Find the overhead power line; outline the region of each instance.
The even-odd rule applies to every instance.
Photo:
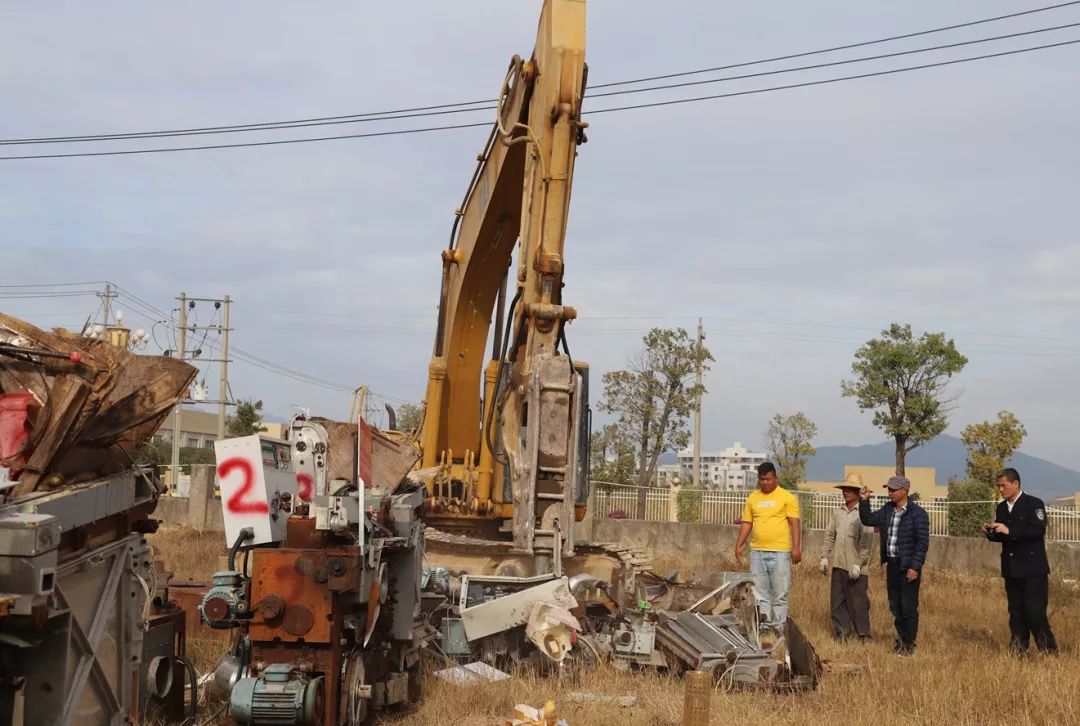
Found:
[[[688,71],[664,74],[601,84],[593,84],[591,88],[596,89],[661,80],[764,64],[874,45],[960,29],[1059,9],[1069,6],[1080,5],[1080,0],[1072,1],[991,17],[871,40],[762,59]]]
[[[10,293],[6,292],[0,293],[0,299],[43,299],[64,298],[90,296],[98,294],[96,291],[73,291],[69,292],[53,292],[49,293],[43,292],[39,293],[25,292],[20,292]]]
[[[590,111],[589,115],[657,107],[758,94],[777,91],[831,84],[841,82],[902,73],[907,72],[954,65],[976,61],[1003,57],[1078,44],[1080,39],[1037,46],[924,64],[838,77],[743,91],[637,104],[599,109]]]
[[[366,133],[256,142],[175,147],[99,152],[89,152],[11,156],[0,157],[0,161],[6,160],[60,158],[110,156],[176,152],[234,148],[272,146],[338,140],[402,135],[491,126],[490,122],[475,123]]]
[[[310,374],[278,364],[257,355],[230,345],[230,355],[237,361],[258,369],[303,383],[328,390],[346,393],[351,393],[355,390],[354,386]],[[390,401],[405,403],[413,403],[407,399],[375,391],[369,388],[368,393]],[[206,346],[210,350],[215,350],[220,347],[220,343],[214,339]]]
[[[263,125],[254,124],[230,127],[214,127],[166,132],[144,132],[125,134],[44,139],[2,140],[0,145],[18,145],[95,142],[100,141],[137,140],[262,131],[272,131],[407,119],[482,111],[489,112],[494,108],[492,101],[482,106],[386,115],[369,114],[332,120],[315,120],[291,122],[273,122]],[[1078,22],[1000,35],[889,53],[739,75],[598,93],[588,93],[587,98],[600,98],[735,81],[880,60],[1004,40],[1062,30],[1080,26]],[[747,63],[709,69],[709,71],[759,64],[766,61],[754,61]],[[701,69],[678,74],[670,74],[661,78],[690,75],[707,72]],[[607,86],[641,82],[637,81],[621,82]],[[473,104],[464,103],[455,105],[468,106]]]
[[[273,374],[289,378],[295,381],[337,392],[351,393],[355,387],[295,370],[278,364],[234,346],[230,346],[229,355],[234,357],[237,361]],[[114,283],[109,283],[117,292],[117,298],[123,301],[127,310],[154,323],[167,323],[172,330],[180,324],[168,312]],[[94,295],[98,291],[60,292],[44,292],[28,294],[32,299]],[[49,283],[13,286],[4,285],[0,288],[61,288],[92,284],[88,282],[73,283]],[[222,345],[219,338],[207,340],[206,333],[198,346],[210,351],[220,350]],[[406,399],[368,389],[370,394],[388,401],[404,403],[411,402]],[[0,299],[26,297],[19,293],[12,294],[0,292]],[[215,318],[207,325],[212,328]],[[200,363],[196,359],[193,364]]]
[[[286,122],[271,122],[267,124],[255,124],[243,126],[223,127],[171,131],[143,132],[124,134],[47,139],[5,140],[0,141],[0,146],[11,145],[49,144],[151,139],[266,131],[272,131],[362,123],[430,117],[481,111],[490,112],[496,108],[494,100],[486,102],[481,106],[434,111],[422,111],[414,113],[401,113],[386,115],[369,114],[333,119]],[[470,104],[454,104],[464,106]]]
[[[0,145],[117,140],[223,133],[233,131],[256,131],[307,126],[332,125],[336,122],[346,122],[350,120],[385,120],[397,118],[442,115],[438,113],[424,113],[484,104],[481,108],[464,110],[487,110],[496,103],[497,99],[482,100],[407,108],[385,111],[296,119],[292,120],[161,130],[75,136],[0,139]],[[416,114],[412,116],[402,116],[405,114]]]
[[[906,56],[1038,34],[1072,28],[1080,26],[1080,22],[1067,24],[1001,35],[920,48],[809,65],[758,72],[733,76],[645,87],[598,94],[590,94],[589,98],[596,98],[689,87],[805,71]]]
[[[210,134],[261,131],[431,116],[487,110],[497,99],[479,100],[341,115],[303,118],[289,120],[147,131],[44,137],[0,139],[0,145],[41,144],[114,140],[128,140]],[[593,85],[592,89],[609,88],[766,64],[897,41],[991,23],[1055,10],[1080,4],[1080,0],[1074,0],[1023,11],[942,26],[898,35],[761,59]],[[588,93],[592,97],[611,95]],[[1043,29],[1035,32],[1045,32],[1052,29]]]
[[[92,286],[102,285],[106,284],[106,281],[101,280],[97,281],[74,282],[66,283],[50,283],[7,285],[0,285],[0,288],[9,289],[21,289],[44,288]]]
[[[736,97],[829,84],[941,67],[1010,56],[1079,44],[1080,39],[1076,39],[1024,48],[865,73],[742,91],[604,108],[589,111],[586,116],[615,112]],[[249,147],[270,146],[338,140],[402,135],[491,126],[488,122],[353,134],[254,142],[94,152],[85,152],[3,156],[0,160],[17,160],[108,156],[176,152]]]

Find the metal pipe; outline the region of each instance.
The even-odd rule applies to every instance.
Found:
[[[28,348],[7,344],[0,344],[0,354],[6,354],[14,356],[34,356],[67,360],[73,362],[78,363],[81,359],[79,352],[73,352],[69,354],[61,353],[45,350],[40,350]]]
[[[451,258],[447,255],[443,255],[443,267],[440,291],[437,326],[434,348],[433,354],[437,357],[442,357],[444,348],[445,316],[449,283],[449,271],[451,263]]]
[[[509,268],[508,268],[498,292],[496,307],[496,316],[494,332],[492,339],[492,359],[497,359],[499,356],[499,343],[502,337],[502,333],[505,319],[505,304],[507,285],[509,274]]]

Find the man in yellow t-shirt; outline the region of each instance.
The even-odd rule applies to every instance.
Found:
[[[742,566],[746,541],[750,538],[750,570],[754,580],[755,593],[765,625],[781,633],[788,614],[788,598],[791,585],[791,566],[801,561],[800,517],[798,499],[789,491],[779,488],[775,467],[771,462],[765,462],[758,466],[758,490],[751,493],[746,500],[735,550],[736,561]]]

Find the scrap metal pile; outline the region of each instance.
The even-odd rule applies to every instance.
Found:
[[[794,690],[816,686],[818,661],[792,622],[785,637],[768,644],[760,633],[752,585],[744,573],[723,573],[689,584],[652,573],[642,558],[625,547],[582,544],[580,557],[555,558],[553,571],[522,575],[529,557],[503,558],[504,543],[480,543],[463,536],[435,532],[440,552],[425,551],[431,533],[422,521],[429,502],[411,439],[356,424],[298,417],[290,425],[287,456],[266,455],[259,435],[217,442],[216,448],[226,539],[233,546],[228,570],[217,573],[199,608],[204,623],[233,630],[233,649],[219,663],[214,679],[228,692],[231,716],[241,724],[283,723],[358,724],[382,709],[407,706],[420,699],[421,652],[436,651],[441,669],[435,675],[460,684],[506,678],[505,670],[523,666],[545,674],[608,660],[620,668],[702,669],[729,685]]]
[[[424,554],[423,487],[405,480],[419,453],[406,439],[392,438],[367,426],[299,417],[290,425],[288,456],[267,455],[263,444],[273,446],[257,435],[218,441],[215,445],[227,542],[231,544],[228,569],[217,573],[198,607],[203,621],[212,628],[232,630],[232,647],[217,664],[213,679],[225,696],[231,716],[239,724],[362,724],[377,711],[408,706],[421,698],[421,650],[437,635],[420,615],[421,568]]]
[[[49,333],[0,313],[0,724],[92,724],[125,722],[153,709],[183,717],[183,613],[154,598],[156,570],[144,535],[157,525],[147,517],[157,504],[158,488],[154,478],[134,465],[134,459],[196,373],[194,368],[175,359],[135,355],[101,340],[91,340],[60,330]],[[157,678],[147,676],[151,663],[158,669]]]
[[[426,567],[423,578],[425,610],[439,631],[442,655],[465,664],[439,672],[440,677],[459,683],[495,679],[503,670],[526,664],[542,671],[603,661],[622,669],[659,668],[677,674],[690,670],[705,671],[727,687],[748,687],[790,691],[812,689],[818,684],[820,661],[794,621],[789,618],[783,634],[776,635],[761,627],[751,578],[745,573],[713,573],[704,579],[685,584],[650,572],[638,573],[636,592],[615,594],[611,584],[586,574],[559,577],[553,574],[524,578],[464,575],[455,578],[445,567]]]
[[[580,543],[571,558],[554,557],[546,573],[524,554],[511,555],[506,542],[477,542],[465,536],[425,530],[431,497],[416,466],[420,451],[409,437],[353,423],[296,417],[284,443],[253,436],[216,442],[217,472],[230,555],[227,569],[217,573],[197,608],[204,625],[231,635],[212,678],[222,706],[238,724],[361,724],[380,711],[415,704],[421,697],[422,652],[435,650],[461,664],[435,674],[458,683],[496,679],[516,665],[549,672],[607,661],[618,667],[709,671],[720,684],[777,689],[810,689],[817,684],[818,659],[793,622],[777,642],[767,642],[759,627],[752,585],[744,573],[721,573],[687,583],[651,572],[643,556],[628,547]],[[0,722],[18,724],[96,724],[158,719],[168,723],[194,718],[194,671],[184,657],[186,611],[173,604],[144,535],[157,529],[151,515],[161,491],[152,473],[135,465],[136,457],[195,375],[192,367],[175,359],[133,355],[125,349],[58,330],[50,333],[0,314]]]

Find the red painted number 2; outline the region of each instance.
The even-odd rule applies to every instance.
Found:
[[[313,493],[313,479],[311,475],[307,473],[301,472],[296,474],[298,490],[298,497],[302,500],[311,502]]]
[[[269,512],[267,502],[247,498],[254,486],[254,470],[251,463],[247,460],[242,458],[231,458],[219,464],[217,472],[220,480],[224,480],[235,470],[239,470],[243,478],[242,485],[226,500],[226,507],[232,514],[260,514]]]

